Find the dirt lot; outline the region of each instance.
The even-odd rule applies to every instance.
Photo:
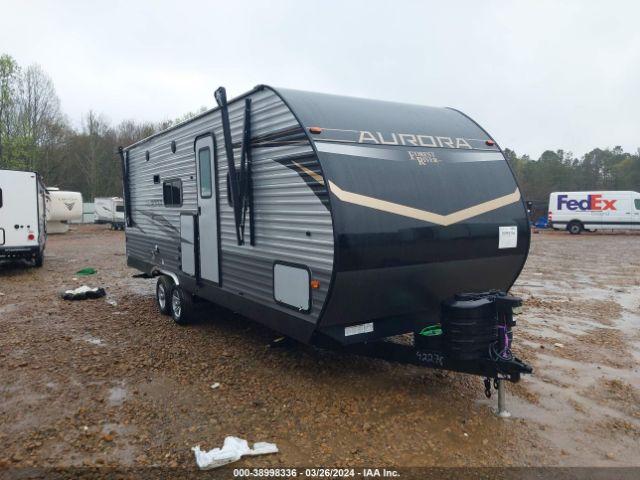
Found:
[[[49,466],[166,466],[196,469],[191,447],[198,445],[207,449],[220,446],[226,435],[278,443],[279,454],[240,460],[236,466],[333,466],[640,465],[640,374],[640,235],[627,235],[542,233],[535,235],[528,264],[513,290],[527,300],[516,331],[516,353],[535,367],[535,375],[508,389],[512,419],[497,419],[489,409],[496,401],[483,398],[482,379],[323,351],[295,344],[282,348],[268,348],[276,334],[232,313],[213,306],[201,309],[195,324],[181,328],[157,313],[153,300],[154,280],[132,279],[133,271],[125,266],[124,234],[96,226],[85,226],[49,239],[45,266],[39,270],[18,265],[0,266],[0,467]],[[107,298],[69,303],[58,296],[61,290],[84,284],[106,287]],[[83,278],[74,274],[83,267],[95,267],[99,273]]]

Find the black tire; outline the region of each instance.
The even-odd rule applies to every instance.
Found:
[[[584,229],[584,227],[581,222],[575,221],[571,222],[570,222],[567,228],[570,234],[575,235],[580,234]]]
[[[161,314],[166,315],[171,315],[171,296],[174,285],[173,280],[169,277],[165,275],[161,275],[158,279],[156,287],[156,304]]]
[[[44,252],[40,252],[35,256],[34,261],[34,265],[36,268],[40,268],[43,266],[44,260]]]
[[[191,294],[185,291],[179,286],[174,286],[171,295],[171,314],[173,319],[177,324],[182,325],[189,323],[190,318],[193,308],[193,299]]]

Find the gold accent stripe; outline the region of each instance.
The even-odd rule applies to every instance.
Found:
[[[316,173],[302,165],[293,160],[291,162],[306,174],[311,177],[315,180],[320,184],[324,185],[324,180],[322,176]]]
[[[517,188],[513,193],[446,215],[442,215],[371,197],[343,190],[329,180],[329,184],[331,192],[342,201],[378,210],[403,216],[444,226],[448,226],[511,204],[520,200],[521,194]]]

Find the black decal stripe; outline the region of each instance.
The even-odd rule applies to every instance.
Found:
[[[159,214],[142,210],[137,210],[136,212],[141,214],[145,216],[155,223],[158,226],[170,233],[179,233],[178,229],[173,226],[167,219],[167,218]]]
[[[330,204],[327,189],[322,175],[319,169],[318,161],[312,153],[307,154],[278,158],[280,159],[273,159],[282,165],[295,171],[305,182],[329,212],[330,210]]]

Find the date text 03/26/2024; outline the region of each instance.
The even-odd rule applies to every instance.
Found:
[[[395,470],[383,468],[362,468],[358,469],[350,468],[307,468],[303,469],[291,468],[257,468],[252,469],[234,469],[233,474],[234,478],[294,478],[298,477],[305,478],[395,478],[400,477],[399,471]]]

